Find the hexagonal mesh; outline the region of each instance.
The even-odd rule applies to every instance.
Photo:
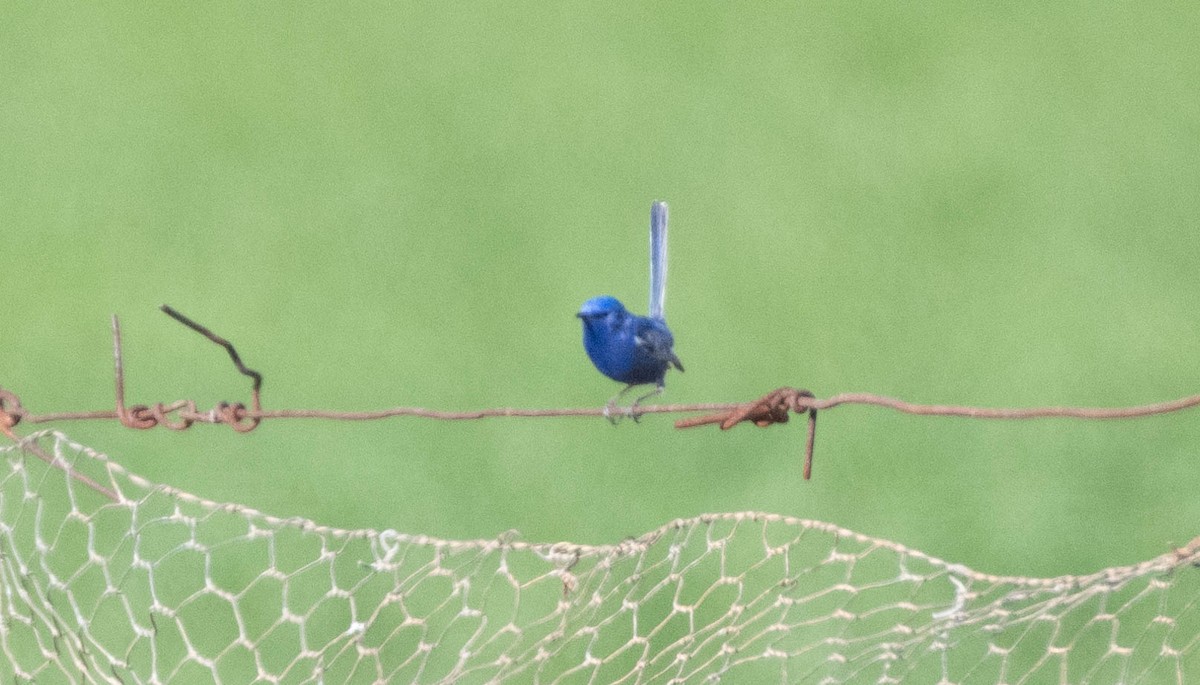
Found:
[[[0,476],[0,650],[16,682],[192,683],[196,682],[343,683],[646,683],[721,682],[852,683],[1184,683],[1196,677],[1200,633],[1200,541],[1147,562],[1088,575],[1044,579],[990,576],[827,524],[759,513],[718,514],[677,521],[617,545],[535,544],[513,539],[451,541],[389,531],[332,529],[304,519],[280,519],[233,504],[216,504],[143,479],[60,433],[43,433],[1,450],[6,468]]]

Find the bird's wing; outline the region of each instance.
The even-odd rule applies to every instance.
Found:
[[[643,325],[639,326],[634,337],[635,345],[652,358],[665,362],[670,362],[678,365],[678,360],[673,351],[673,336],[657,321],[643,319]]]

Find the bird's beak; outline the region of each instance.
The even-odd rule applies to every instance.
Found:
[[[574,315],[578,318],[584,318],[584,316],[582,312],[578,312]]]

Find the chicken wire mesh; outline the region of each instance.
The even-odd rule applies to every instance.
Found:
[[[4,449],[0,488],[0,652],[8,681],[46,683],[905,683],[1182,683],[1199,681],[1200,541],[1142,563],[1081,576],[1034,578],[993,576],[821,522],[760,513],[716,514],[672,522],[638,537],[605,546],[530,543],[509,534],[493,540],[454,541],[381,530],[340,530],[299,518],[278,518],[239,505],[211,502],[132,474],[115,461],[57,432],[42,432]]]

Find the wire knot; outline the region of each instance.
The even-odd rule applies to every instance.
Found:
[[[817,409],[809,401],[815,399],[815,395],[808,390],[782,386],[759,399],[729,410],[699,417],[678,420],[675,424],[676,428],[687,428],[718,423],[721,430],[728,430],[740,423],[747,421],[752,422],[759,427],[767,427],[774,424],[788,423],[791,413],[808,413],[808,425],[803,476],[805,480],[811,479],[811,471]]]
[[[119,402],[116,408],[117,416],[122,425],[131,428],[143,430],[152,428],[158,424],[158,421],[150,407],[146,405],[135,405],[127,407]]]
[[[249,416],[245,404],[240,403],[219,402],[214,409],[214,413],[221,423],[227,424],[237,432],[244,433],[252,431],[259,425],[261,418],[257,416]]]
[[[146,405],[125,406],[124,368],[122,358],[120,325],[116,314],[112,318],[113,336],[116,416],[125,427],[145,430],[161,425],[169,429],[179,431],[187,429],[197,421],[227,424],[237,432],[246,433],[255,429],[261,421],[261,374],[245,367],[231,343],[164,304],[160,309],[173,318],[225,348],[238,370],[253,380],[252,391],[253,411],[248,411],[244,403],[219,402],[207,415],[198,413],[195,402],[190,400],[179,400],[168,405],[160,402],[151,407]]]
[[[715,423],[720,424],[721,430],[727,430],[744,421],[749,421],[760,427],[765,427],[778,423],[787,423],[791,412],[798,413],[816,411],[804,400],[816,398],[814,394],[807,390],[788,387],[783,387],[772,391],[756,401],[750,402],[733,409],[708,415],[679,420],[675,424],[677,428],[687,428]]]
[[[11,436],[11,431],[21,420],[28,413],[21,405],[19,397],[10,391],[0,388],[0,431]]]
[[[815,395],[811,391],[787,387],[783,387],[773,391],[753,403],[749,403],[742,408],[731,412],[721,424],[721,429],[726,430],[743,421],[752,421],[757,427],[766,427],[775,423],[788,423],[790,413],[801,413],[814,410],[804,404],[803,399],[814,399]]]
[[[160,425],[172,430],[184,430],[191,426],[194,420],[192,416],[196,413],[195,403],[189,400],[180,400],[166,406],[161,401],[152,406],[142,405],[124,406],[122,397],[117,402],[116,412],[118,420],[126,427],[144,430]],[[180,416],[178,420],[171,418],[171,414],[179,412]]]
[[[195,403],[190,400],[181,400],[166,406],[160,402],[155,404],[152,410],[153,416],[157,423],[171,430],[181,431],[190,427],[194,421],[189,415],[194,415],[196,411]],[[178,411],[180,415],[179,421],[171,419],[170,414]]]

